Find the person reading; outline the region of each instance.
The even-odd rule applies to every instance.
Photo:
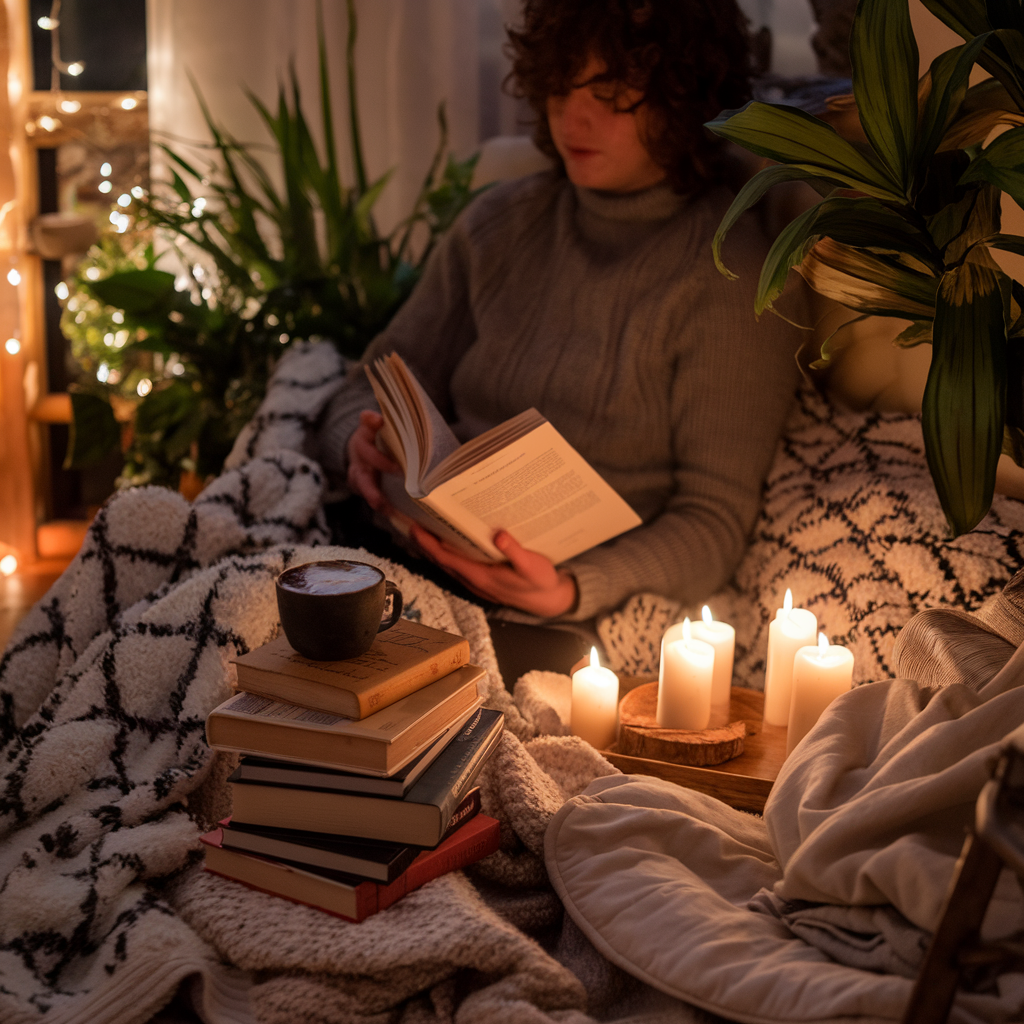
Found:
[[[555,169],[494,187],[477,198],[459,217],[435,250],[412,296],[364,355],[364,364],[398,352],[462,442],[535,407],[639,515],[642,525],[557,565],[498,530],[492,541],[508,562],[489,564],[469,558],[418,525],[411,533],[422,552],[480,598],[545,620],[584,621],[645,590],[690,603],[708,596],[729,578],[742,554],[796,382],[796,331],[777,316],[754,321],[753,292],[769,244],[752,216],[731,231],[727,259],[740,281],[727,281],[712,264],[711,239],[732,197],[723,150],[702,123],[748,98],[749,62],[745,21],[733,0],[525,0],[521,28],[509,31],[514,83],[537,114],[535,141],[555,162]],[[363,366],[357,366],[324,415],[314,453],[334,480],[343,481],[374,510],[388,511],[379,476],[399,469],[375,442],[382,423]]]

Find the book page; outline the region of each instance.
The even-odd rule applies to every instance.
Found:
[[[523,547],[543,554],[557,564],[641,524],[641,519],[549,422],[544,421],[539,427],[429,492],[426,502],[496,561],[504,558],[491,541],[497,529],[506,529]]]

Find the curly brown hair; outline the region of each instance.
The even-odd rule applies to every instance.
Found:
[[[608,66],[598,80],[641,92],[641,103],[649,110],[643,142],[653,159],[665,169],[670,184],[679,192],[696,192],[717,178],[722,143],[702,126],[722,110],[740,106],[749,99],[751,66],[747,21],[733,0],[524,0],[521,29],[509,29],[507,50],[514,64],[508,81],[515,95],[526,98],[536,115],[534,140],[540,149],[562,166],[549,130],[546,111],[547,98],[569,93],[592,54]]]

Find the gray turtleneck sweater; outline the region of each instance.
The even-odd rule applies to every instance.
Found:
[[[690,202],[663,185],[623,197],[595,193],[548,172],[499,186],[483,194],[462,214],[437,247],[410,299],[367,350],[364,362],[395,350],[404,358],[463,441],[532,406],[538,409],[640,515],[643,525],[563,564],[578,582],[579,602],[567,619],[585,620],[643,590],[689,603],[703,599],[728,580],[741,556],[796,382],[796,331],[776,316],[753,317],[753,293],[768,244],[751,216],[731,230],[725,256],[738,281],[720,276],[711,259],[711,239],[732,197],[723,187]],[[347,444],[362,409],[377,408],[361,367],[357,368],[326,412],[311,451],[334,479],[345,479]]]

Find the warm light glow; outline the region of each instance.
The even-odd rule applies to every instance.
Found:
[[[118,233],[125,233],[130,225],[131,221],[130,217],[124,214],[120,214],[117,219],[115,226]]]
[[[147,378],[143,378],[139,382],[136,389],[137,393],[140,397],[145,397],[152,391],[152,381]]]
[[[119,310],[115,310],[111,316],[112,321],[117,324],[122,324],[124,321],[124,316],[123,312]]]
[[[692,638],[692,630],[690,618],[685,617],[683,622],[682,633],[684,642],[689,643]]]
[[[98,184],[98,189],[101,193],[106,194],[111,192],[113,187],[111,182],[108,180],[103,180]]]
[[[110,370],[108,364],[104,362],[102,362],[97,370],[96,375],[97,380],[102,383],[106,383],[108,381],[110,374]]]
[[[104,177],[109,176],[112,172],[112,165],[108,162],[104,162],[100,168],[100,174]]]
[[[60,23],[58,19],[55,19],[48,16],[38,17],[36,25],[45,31],[53,31],[58,27]]]
[[[176,362],[170,367],[170,371],[173,375],[178,376],[184,374],[185,370],[184,365],[180,362]]]
[[[81,103],[76,100],[64,100],[59,103],[59,109],[66,113],[77,113],[81,108]]]
[[[122,348],[128,340],[129,336],[129,330],[120,330],[115,334],[114,346],[117,348]]]
[[[818,641],[818,653],[820,658],[823,658],[827,656],[829,647],[829,641],[827,637],[823,632],[819,632]]]
[[[592,646],[590,656],[590,665],[592,668],[596,668],[600,667],[600,664],[597,651],[595,646]]]
[[[279,337],[280,344],[284,345],[288,343],[289,339],[289,335],[286,333],[282,333]]]
[[[140,186],[136,185],[130,190],[133,197],[137,199],[142,199],[146,194],[144,189]]]
[[[793,607],[793,599],[791,589],[787,588],[784,599],[783,608],[787,616]]]
[[[137,105],[137,99],[130,97],[126,97],[121,102],[122,109],[127,110],[133,110]]]
[[[101,275],[100,269],[95,266],[86,268],[85,275],[89,280],[95,281],[99,279]]]
[[[702,619],[704,623],[709,624],[713,622],[713,617],[709,606],[705,605],[702,608]]]
[[[12,268],[7,275],[8,282],[13,286],[18,286],[21,282],[21,275],[17,269]]]
[[[38,118],[38,125],[46,131],[51,132],[62,126],[61,122],[57,119],[51,117],[47,115],[44,115]]]
[[[21,348],[20,341],[14,337],[6,339],[5,348],[8,353],[12,355],[17,355]]]
[[[191,211],[193,217],[199,217],[208,203],[204,197],[197,197],[194,202]]]
[[[63,301],[68,299],[70,294],[69,289],[66,283],[62,281],[57,284],[54,289],[55,294],[59,300]]]
[[[81,75],[85,69],[84,62],[77,61],[69,64],[67,68],[67,73],[72,76],[76,77]]]
[[[103,339],[104,343],[108,348],[114,346],[115,336],[112,332],[109,332],[104,335]]]
[[[178,292],[182,292],[188,289],[189,285],[189,278],[183,274],[176,277],[174,284],[175,290]]]
[[[126,193],[124,193],[119,196],[117,200],[117,204],[122,207],[126,207],[131,204],[132,199],[130,195]]]
[[[17,559],[13,554],[9,554],[0,558],[0,573],[4,576],[9,576],[17,570],[18,564]]]

